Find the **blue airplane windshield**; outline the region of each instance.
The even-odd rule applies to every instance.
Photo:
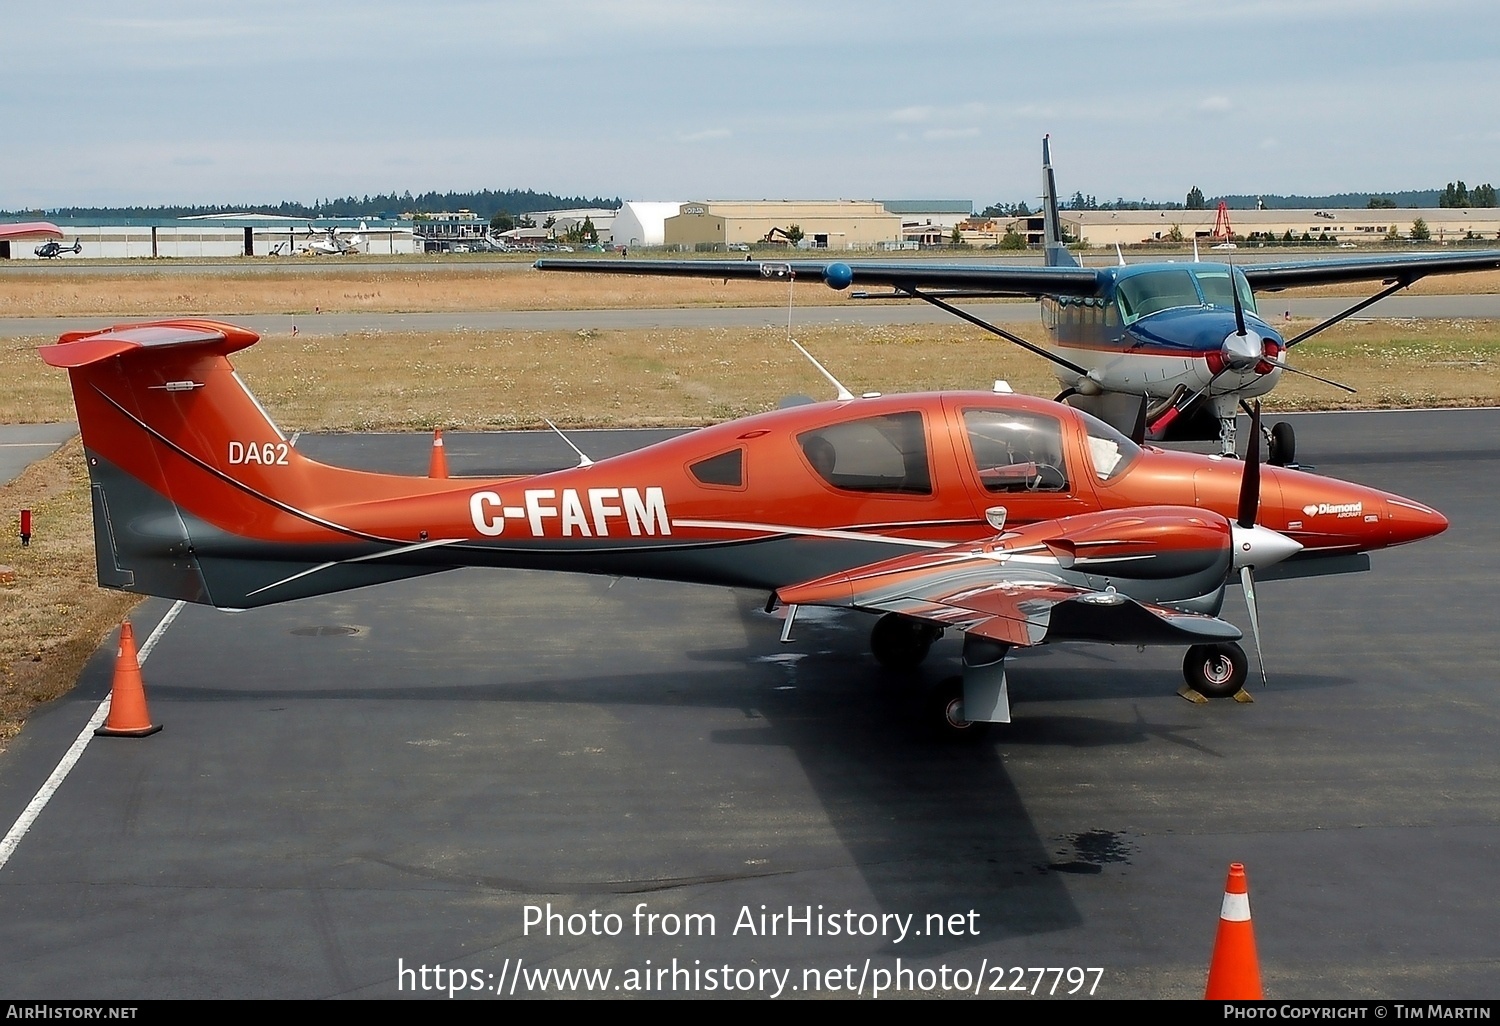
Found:
[[[1233,298],[1230,286],[1230,270],[1196,270],[1195,274],[1204,298],[1209,305],[1226,308],[1233,308]],[[1242,274],[1236,273],[1234,276],[1235,286],[1239,290],[1241,306],[1250,313],[1256,313],[1253,294]]]
[[[1117,283],[1117,294],[1124,323],[1128,324],[1142,317],[1168,309],[1190,306],[1200,306],[1202,302],[1192,276],[1187,269],[1167,269],[1142,273],[1123,278]]]
[[[1116,294],[1123,323],[1128,325],[1143,317],[1170,309],[1208,305],[1225,308],[1233,308],[1232,287],[1238,291],[1242,307],[1248,312],[1256,313],[1253,294],[1242,273],[1221,266],[1208,265],[1200,268],[1175,268],[1144,271],[1122,277],[1116,285]]]

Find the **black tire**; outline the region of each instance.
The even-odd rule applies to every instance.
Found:
[[[894,613],[887,613],[879,618],[872,629],[870,641],[871,650],[878,662],[889,669],[910,670],[920,665],[927,656],[933,642],[941,636],[942,630],[917,619]]]
[[[931,710],[931,720],[938,733],[945,739],[968,742],[980,740],[989,733],[992,724],[983,721],[977,722],[965,719],[962,714],[963,700],[963,680],[961,676],[952,676],[939,681],[931,690],[928,704]]]
[[[1191,689],[1208,698],[1230,698],[1242,689],[1248,674],[1248,660],[1242,647],[1236,642],[1192,646],[1184,659],[1183,671],[1187,684]]]
[[[1293,463],[1295,459],[1295,437],[1293,427],[1288,422],[1278,422],[1271,428],[1271,435],[1268,451],[1268,463],[1277,466],[1287,466]]]

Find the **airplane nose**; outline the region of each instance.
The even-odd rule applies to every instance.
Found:
[[[1448,519],[1441,513],[1424,505],[1403,498],[1389,497],[1387,503],[1390,545],[1402,544],[1433,536],[1445,531],[1449,525]]]
[[[1247,327],[1245,334],[1231,333],[1224,339],[1221,348],[1222,358],[1232,370],[1244,370],[1255,366],[1263,356],[1263,340],[1259,333]]]

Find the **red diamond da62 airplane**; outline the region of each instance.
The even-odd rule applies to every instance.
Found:
[[[227,356],[258,341],[253,331],[212,321],[174,320],[71,333],[39,351],[46,363],[69,370],[91,480],[99,582],[108,587],[231,608],[251,607],[469,566],[532,568],[706,583],[763,590],[787,609],[785,638],[800,604],[843,606],[879,614],[870,642],[881,663],[914,668],[947,628],[965,633],[963,673],[936,696],[934,720],[957,730],[1010,717],[1003,665],[1008,648],[1068,640],[1190,646],[1184,673],[1207,696],[1238,692],[1248,669],[1237,628],[1218,617],[1227,584],[1239,573],[1255,628],[1253,571],[1294,576],[1367,566],[1367,552],[1440,533],[1445,517],[1417,501],[1284,468],[1260,469],[1257,445],[1245,463],[1144,447],[1081,410],[999,391],[873,396],[789,407],[706,428],[623,455],[540,475],[492,479],[434,479],[362,472],[319,464],[294,449],[234,372]]]
[[[1064,244],[1048,142],[1043,140],[1045,265],[946,264],[935,261],[873,262],[822,259],[782,261],[541,259],[534,266],[544,271],[818,281],[840,291],[856,286],[884,286],[893,291],[877,295],[854,291],[853,298],[919,298],[1053,362],[1062,390],[1058,397],[1128,432],[1140,396],[1150,399],[1149,438],[1179,440],[1218,437],[1223,455],[1235,453],[1236,415],[1246,400],[1269,393],[1284,371],[1306,374],[1285,362],[1289,349],[1425,276],[1500,268],[1500,250],[1235,265],[1208,261],[1146,263],[1084,269]],[[1384,281],[1385,289],[1287,340],[1257,314],[1255,292],[1359,281]],[[1021,296],[1040,299],[1047,344],[1040,346],[953,304],[958,300]],[[1284,421],[1267,432],[1270,463],[1284,465],[1294,462],[1296,438]],[[1354,390],[1319,377],[1334,387]]]

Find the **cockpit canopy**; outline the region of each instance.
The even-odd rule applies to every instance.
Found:
[[[1147,269],[1121,275],[1116,282],[1115,293],[1123,324],[1128,325],[1141,318],[1164,310],[1187,307],[1211,307],[1232,308],[1231,274],[1243,308],[1250,313],[1257,313],[1254,296],[1242,272],[1223,265],[1206,265]]]

